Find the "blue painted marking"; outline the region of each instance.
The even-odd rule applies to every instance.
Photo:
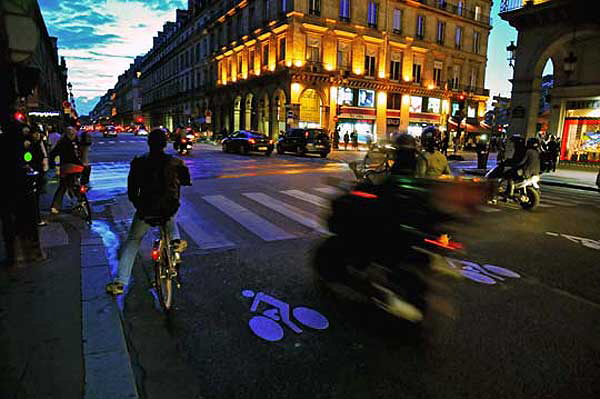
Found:
[[[326,330],[329,326],[329,322],[327,318],[316,310],[305,307],[298,307],[291,310],[290,305],[287,303],[262,292],[255,293],[253,290],[243,290],[242,295],[247,298],[255,297],[250,308],[251,312],[261,313],[261,314],[251,318],[248,325],[255,335],[270,342],[278,341],[283,338],[284,332],[281,324],[285,325],[293,331],[299,334],[304,331],[292,320],[292,316],[301,324],[314,329],[321,330]],[[259,311],[259,307],[263,303],[272,306],[261,312]]]
[[[446,258],[449,265],[460,272],[462,276],[478,283],[489,285],[493,285],[500,281],[504,281],[508,278],[520,278],[521,276],[517,273],[505,268],[489,264],[481,265],[477,263],[469,261],[450,258]]]

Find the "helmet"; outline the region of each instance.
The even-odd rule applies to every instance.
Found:
[[[442,137],[441,133],[438,129],[433,126],[429,126],[422,131],[421,138],[421,144],[425,150],[429,152],[433,152],[441,147]]]
[[[396,146],[399,148],[411,149],[415,149],[416,147],[416,141],[414,137],[410,135],[405,133],[406,134],[401,134],[397,136],[396,141]]]
[[[540,145],[539,139],[532,137],[533,138],[529,138],[526,143],[526,147],[529,149],[538,149],[538,148]]]
[[[164,130],[160,129],[154,129],[148,136],[148,145],[153,148],[165,148],[167,144],[167,138]]]

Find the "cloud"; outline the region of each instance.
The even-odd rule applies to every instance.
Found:
[[[58,37],[59,54],[66,58],[69,71],[69,80],[73,85],[73,91],[77,99],[82,99],[81,109],[78,101],[78,110],[80,114],[87,114],[101,95],[114,86],[118,78],[129,66],[135,57],[146,53],[152,46],[153,38],[162,27],[164,23],[175,19],[175,9],[186,7],[187,1],[181,0],[39,0],[40,5],[49,33]]]

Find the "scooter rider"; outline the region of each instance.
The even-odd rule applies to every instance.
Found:
[[[513,157],[512,169],[507,173],[509,177],[508,182],[508,191],[511,198],[514,193],[514,180],[520,178],[527,179],[540,174],[540,155],[539,151],[540,143],[538,138],[529,138],[526,143],[525,152],[521,159]]]
[[[421,144],[424,150],[424,151],[419,154],[416,167],[416,177],[425,177],[436,178],[444,174],[451,174],[447,158],[439,151],[442,143],[442,137],[441,132],[436,128],[431,126],[424,129],[421,135]]]

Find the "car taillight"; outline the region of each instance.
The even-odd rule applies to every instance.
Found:
[[[154,261],[158,261],[160,254],[158,249],[153,249],[152,252],[151,256]]]
[[[427,239],[423,240],[427,243],[435,245],[446,249],[453,250],[458,250],[463,249],[463,245],[462,244],[457,242],[451,241],[448,235],[444,234],[439,237],[437,240],[425,238]]]
[[[186,141],[186,139],[182,139],[181,142],[181,143],[185,143]]]
[[[250,139],[248,140],[250,144],[254,144],[257,142],[253,139]]]
[[[359,197],[371,199],[375,199],[379,197],[375,194],[370,193],[362,191],[355,190],[350,192],[351,195]]]
[[[273,144],[274,143],[272,139],[270,141],[269,139],[269,144]]]

